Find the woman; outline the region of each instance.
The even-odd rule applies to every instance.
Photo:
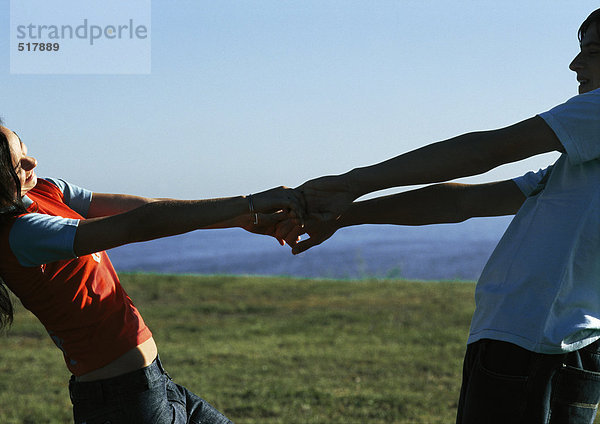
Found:
[[[295,218],[301,209],[299,200],[293,190],[280,187],[251,196],[196,201],[160,200],[126,195],[93,193],[60,180],[37,179],[35,172],[36,160],[28,155],[26,146],[14,132],[0,125],[0,237],[1,243],[0,276],[6,285],[42,323],[57,346],[62,350],[66,364],[72,375],[69,387],[76,423],[229,423],[228,419],[199,397],[172,382],[162,367],[152,335],[141,316],[123,289],[104,250],[125,244],[179,234],[201,228],[242,227],[251,232],[274,235],[274,224],[284,218]],[[12,321],[12,308],[6,289],[0,284],[0,324],[5,325]]]

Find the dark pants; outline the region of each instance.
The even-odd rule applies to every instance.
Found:
[[[589,424],[593,422],[600,399],[600,340],[577,351],[565,354],[551,355],[534,353],[509,343],[484,339],[469,345],[464,359],[463,378],[457,417],[457,424],[517,424],[521,423],[534,424]]]
[[[201,424],[231,424],[232,422],[205,401],[183,387],[173,383],[157,358],[150,366],[118,377],[92,382],[77,382],[74,376],[68,385],[73,406],[75,424],[177,424],[182,423]]]

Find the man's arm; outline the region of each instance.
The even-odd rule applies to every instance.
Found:
[[[461,222],[473,217],[496,216],[515,214],[526,198],[516,184],[511,180],[490,183],[469,185],[450,183],[438,184],[415,190],[354,203],[336,220],[324,221],[314,220],[307,222],[305,231],[311,237],[297,244],[293,241],[303,229],[297,228],[293,230],[281,226],[277,236],[287,239],[292,248],[292,253],[297,254],[323,242],[333,235],[340,228],[357,225],[371,224],[424,225],[428,224]]]
[[[401,193],[353,203],[347,212],[340,217],[339,222],[341,227],[365,224],[423,225],[445,223],[458,223],[474,217],[483,217],[509,215],[516,213],[526,198],[516,184],[511,180],[481,184],[469,184],[447,183],[428,186],[423,188]]]
[[[353,200],[367,193],[392,187],[442,182],[462,177],[484,173],[500,165],[521,160],[535,155],[552,151],[562,151],[563,147],[553,131],[542,118],[537,116],[511,126],[496,130],[469,133],[447,140],[431,144],[372,166],[357,168],[343,175],[318,178],[307,182],[299,187],[306,199],[309,213],[328,218],[339,215]]]

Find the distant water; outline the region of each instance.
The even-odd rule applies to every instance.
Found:
[[[212,230],[202,230],[174,237],[124,246],[111,250],[109,254],[117,271],[136,271],[166,273],[276,275],[352,279],[372,277],[383,278],[402,278],[424,280],[477,280],[486,262],[510,221],[511,217],[474,219],[458,224],[448,224],[418,227],[409,227],[385,225],[369,225],[342,229],[325,243],[297,256],[292,256],[288,246],[282,247],[272,238],[250,234],[240,229]]]

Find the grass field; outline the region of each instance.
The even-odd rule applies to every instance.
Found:
[[[450,423],[454,420],[466,337],[473,308],[474,283],[424,283],[386,280],[340,281],[249,277],[124,274],[121,281],[154,333],[163,363],[174,380],[207,399],[237,423]],[[19,305],[13,326],[6,336],[0,336],[0,423],[72,423],[67,387],[68,375],[60,354],[36,319]]]

